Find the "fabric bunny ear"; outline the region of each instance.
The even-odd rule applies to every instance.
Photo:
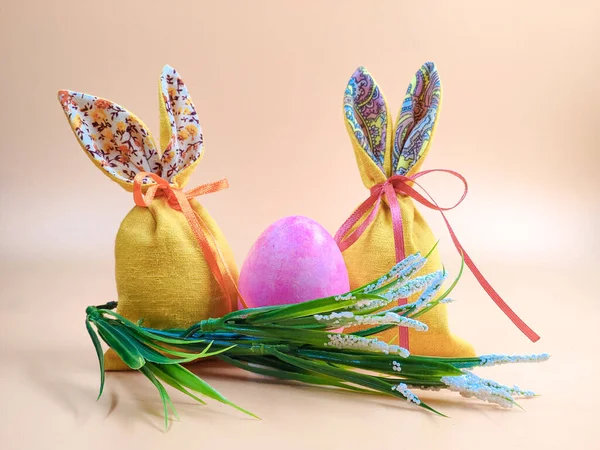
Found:
[[[159,87],[160,119],[161,126],[160,137],[162,152],[162,177],[168,180],[174,179],[181,187],[194,169],[195,163],[199,162],[203,154],[203,135],[192,99],[183,81],[175,69],[167,65],[162,70]]]
[[[347,126],[355,140],[360,147],[385,174],[385,155],[391,124],[385,100],[376,82],[364,67],[359,67],[350,79],[345,92],[344,101],[344,108]]]
[[[132,189],[133,180],[137,173],[144,171],[149,172],[156,172],[160,167],[157,151],[151,135],[146,126],[134,115],[122,107],[110,101],[90,95],[62,89],[57,95],[73,131],[81,146],[94,163],[109,177],[127,189]]]
[[[392,162],[396,174],[405,175],[412,169],[417,170],[427,152],[433,135],[442,97],[441,83],[436,67],[431,61],[423,65],[413,78],[406,93],[398,118],[394,139]]]

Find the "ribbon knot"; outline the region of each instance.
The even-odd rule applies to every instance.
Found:
[[[175,193],[175,191],[183,192],[181,189],[174,186],[167,185],[161,184],[156,185],[156,191],[157,192],[153,193],[154,198],[165,198],[169,206],[173,209],[180,211],[182,211],[181,207],[178,201],[178,194]],[[148,194],[146,194],[146,203],[148,200]],[[186,194],[186,198],[190,199]],[[142,204],[137,206],[143,206]]]
[[[190,200],[199,196],[220,191],[229,187],[226,179],[204,184],[185,192],[180,188],[171,184],[166,180],[153,173],[141,172],[135,176],[133,186],[133,194],[135,205],[142,207],[149,207],[154,199],[164,197],[171,208],[183,213],[212,273],[215,277],[230,305],[230,311],[237,309],[237,299],[232,296],[232,291],[236,293],[242,305],[246,308],[247,306],[237,288],[237,284],[219,247],[216,239],[208,226],[202,218],[192,207]],[[143,190],[143,182],[145,178],[150,178],[156,182],[148,187],[144,195]]]
[[[381,202],[384,198],[391,212],[396,261],[399,262],[405,258],[403,226],[400,205],[398,199],[398,195],[410,197],[417,202],[430,209],[439,211],[447,227],[452,240],[458,252],[463,256],[465,263],[482,287],[497,305],[522,332],[533,342],[539,341],[539,336],[513,311],[493,288],[481,273],[458,240],[444,212],[455,208],[462,203],[468,192],[468,185],[466,179],[455,171],[443,169],[433,169],[417,173],[411,176],[395,175],[371,188],[369,198],[362,203],[342,225],[336,234],[335,239],[342,252],[356,242],[374,220],[381,206]],[[416,180],[421,177],[434,172],[447,173],[459,179],[464,185],[463,195],[452,207],[441,207],[427,191]],[[408,329],[400,327],[400,344],[408,349]],[[424,192],[425,196],[416,190],[413,186],[417,186]],[[406,299],[401,299],[400,304],[406,303]]]
[[[379,195],[383,195],[386,191],[391,189],[397,193],[397,194],[406,195],[402,187],[411,179],[404,176],[396,175],[389,178],[383,182],[377,184],[371,187],[370,192],[372,196],[374,194]]]

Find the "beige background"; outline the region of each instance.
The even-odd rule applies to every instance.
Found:
[[[598,277],[598,165],[600,10],[595,1],[342,2],[122,1],[86,2],[4,1],[0,3],[1,98],[0,119],[0,251],[1,255],[0,288],[0,449],[87,448],[181,446],[268,448],[358,448],[368,442],[372,447],[473,448],[599,448],[593,436],[598,398],[596,377],[599,309],[592,287]],[[241,381],[249,376],[221,368],[200,369],[222,392],[264,418],[253,422],[220,406],[199,407],[174,394],[182,419],[162,435],[159,398],[147,382],[134,374],[109,374],[106,395],[96,404],[97,365],[83,325],[84,307],[114,298],[112,247],[118,225],[132,205],[132,197],[93,168],[73,137],[56,98],[56,90],[64,88],[96,94],[122,104],[158,130],[156,83],[163,64],[173,65],[183,76],[197,105],[205,136],[206,154],[191,184],[229,177],[231,189],[202,199],[229,239],[239,264],[259,233],[274,220],[290,214],[308,215],[333,232],[365,196],[343,122],[341,105],[345,85],[357,65],[366,65],[381,86],[395,115],[414,71],[427,59],[437,63],[444,89],[444,101],[433,147],[424,168],[451,168],[465,175],[472,187],[465,203],[448,215],[462,242],[498,291],[543,337],[531,345],[498,310],[468,274],[458,286],[451,312],[452,328],[475,343],[479,352],[551,352],[554,358],[544,365],[491,369],[488,375],[540,391],[541,398],[524,402],[527,411],[506,411],[444,394],[423,396],[452,417],[442,420],[395,402],[309,388]],[[455,273],[459,259],[436,212],[424,211],[439,238],[445,264]],[[426,184],[441,202],[450,203],[459,193],[457,183],[433,175]]]

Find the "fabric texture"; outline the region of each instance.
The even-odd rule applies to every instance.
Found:
[[[417,72],[410,83],[394,128],[383,94],[374,79],[364,67],[358,68],[351,78],[345,91],[344,102],[345,123],[350,136],[363,184],[369,189],[395,175],[410,176],[417,173],[429,150],[441,104],[442,94],[441,83],[434,63],[426,63]],[[348,269],[352,289],[359,287],[385,274],[397,262],[390,208],[385,200],[373,222],[355,242],[343,252]],[[475,356],[474,349],[469,343],[451,333],[448,324],[448,313],[446,304],[441,304],[418,318],[428,325],[430,331],[424,332],[408,329],[409,350],[412,354],[434,356]],[[405,255],[416,253],[426,254],[436,245],[436,239],[411,198],[404,195],[397,195],[402,218],[403,246]],[[430,273],[442,268],[438,251],[434,250],[421,273]],[[377,337],[385,341],[399,343],[399,329],[390,329]],[[414,301],[419,297],[413,296],[406,301]],[[357,327],[346,331],[353,331],[361,328]]]
[[[117,312],[132,321],[142,320],[145,326],[157,328],[186,327],[201,320],[224,315],[231,309],[226,294],[235,296],[235,292],[225,293],[217,282],[182,212],[170,206],[166,198],[158,197],[147,207],[135,206],[124,219],[117,234],[115,245],[115,270],[118,299]],[[107,100],[86,94],[69,91],[59,91],[59,99],[73,131],[85,153],[101,171],[128,191],[133,192],[133,180],[140,172],[150,172],[168,181],[174,188],[182,189],[203,155],[203,136],[194,105],[182,79],[172,67],[165,66],[159,80],[160,135],[161,151],[157,151],[152,135],[145,125],[129,111]],[[193,198],[190,202],[197,216],[207,224],[214,241],[236,282],[239,275],[230,247],[217,225],[207,211]],[[128,368],[110,349],[105,355],[106,370],[123,370]],[[154,182],[146,177],[144,183],[145,189]]]

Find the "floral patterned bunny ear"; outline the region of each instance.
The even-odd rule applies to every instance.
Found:
[[[59,91],[58,97],[74,133],[88,156],[105,174],[129,191],[133,190],[133,180],[140,171],[153,173],[180,187],[184,186],[195,166],[200,161],[203,151],[203,136],[194,105],[184,83],[175,70],[169,66],[164,66],[159,82],[159,95],[161,126],[161,142],[162,154],[159,154],[149,129],[135,115],[124,108],[108,100],[82,93],[65,90]],[[153,183],[148,177],[144,182]]]
[[[160,139],[162,151],[162,170],[161,177],[168,180],[174,180],[180,187],[184,185],[196,164],[201,160],[203,153],[203,134],[192,99],[183,81],[175,69],[167,65],[163,69],[160,79],[159,87],[160,119],[161,126],[160,133]]]
[[[83,149],[90,158],[105,174],[125,188],[131,191],[133,184],[133,180],[139,172],[155,172],[160,169],[159,157],[151,134],[146,126],[133,114],[122,107],[110,101],[91,95],[61,89],[57,95],[73,131]]]
[[[361,149],[363,153],[367,154],[380,170],[385,174],[386,158],[386,151],[391,131],[391,122],[385,100],[379,87],[368,71],[363,67],[359,67],[351,77],[347,86],[344,97],[344,110],[347,127],[355,144]]]
[[[442,97],[442,91],[440,79],[434,63],[428,62],[423,65],[413,78],[407,90],[403,104],[399,114],[394,137],[394,143],[392,151],[392,161],[395,173],[399,175],[405,175],[410,171],[417,171],[427,152],[434,132]]]

